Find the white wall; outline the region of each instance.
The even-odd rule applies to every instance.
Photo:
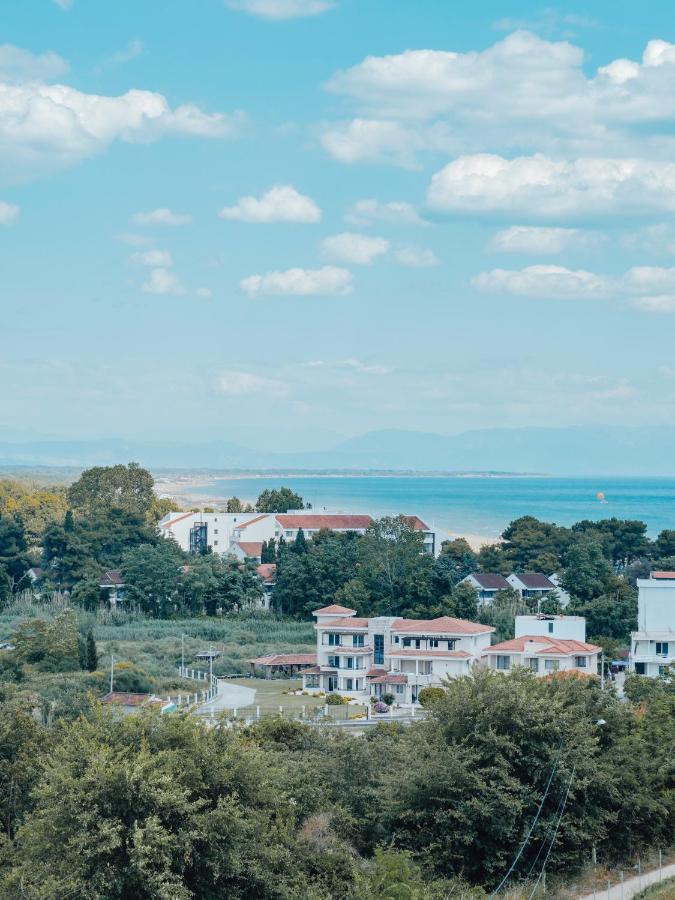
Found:
[[[515,638],[531,635],[536,636],[544,636],[568,640],[586,641],[586,622],[584,617],[572,616],[553,616],[545,618],[533,615],[521,615],[515,617]]]
[[[638,579],[637,583],[639,591],[638,600],[638,631],[643,632],[653,631],[658,632],[675,631],[675,580]]]

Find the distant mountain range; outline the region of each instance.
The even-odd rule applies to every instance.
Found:
[[[608,426],[566,428],[527,428],[474,430],[451,436],[401,430],[374,431],[339,443],[331,450],[312,452],[284,453],[248,448],[228,441],[170,443],[117,440],[69,441],[0,442],[0,467],[78,467],[110,464],[134,460],[153,469],[322,470],[401,470],[425,472],[454,472],[532,473],[558,475],[592,475],[675,476],[675,426],[630,427]]]

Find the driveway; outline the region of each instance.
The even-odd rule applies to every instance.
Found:
[[[231,710],[235,708],[240,709],[251,705],[255,702],[256,689],[234,684],[224,678],[218,682],[218,692],[212,700],[205,703],[199,708],[198,713],[202,715],[209,715]]]
[[[636,877],[625,880],[623,886],[621,884],[615,885],[608,890],[599,888],[596,892],[583,896],[578,900],[630,900],[651,885],[658,884],[660,880],[675,877],[675,863],[662,868],[661,877],[658,869],[643,873],[640,877]]]

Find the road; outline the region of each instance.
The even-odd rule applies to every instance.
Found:
[[[579,898],[579,900],[630,900],[649,886],[659,882],[659,870],[657,869],[642,874],[639,879],[637,876],[624,881],[623,887],[619,884],[612,886],[609,891],[605,888]],[[662,881],[675,876],[675,864],[662,867],[661,874]]]
[[[255,700],[255,689],[234,684],[225,679],[218,681],[218,692],[214,698],[200,706],[196,713],[203,715],[210,715],[232,710],[234,708],[240,709],[252,705]]]

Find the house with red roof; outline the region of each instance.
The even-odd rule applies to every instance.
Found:
[[[441,686],[445,678],[468,674],[480,660],[484,649],[489,647],[493,627],[445,616],[429,620],[420,620],[382,616],[369,618],[357,617],[355,610],[335,605],[315,610],[317,642],[316,665],[303,671],[303,689],[309,692],[341,693],[364,701],[391,693],[401,705],[416,703],[421,688],[429,686]]]
[[[488,668],[498,672],[508,673],[517,667],[525,667],[540,677],[562,672],[574,672],[591,676],[597,676],[600,647],[583,641],[557,638],[534,634],[521,636],[493,645],[483,652],[482,657]]]

